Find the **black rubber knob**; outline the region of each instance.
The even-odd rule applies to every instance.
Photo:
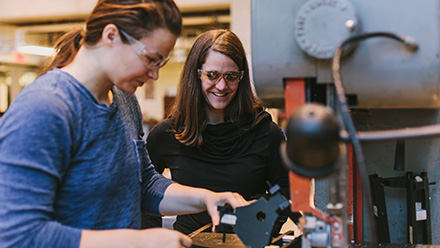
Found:
[[[340,129],[339,123],[337,119],[334,115],[332,109],[321,104],[311,103],[313,104],[306,104],[296,109],[289,118],[286,129],[287,142],[281,145],[281,152],[285,165],[294,172],[302,176],[309,177],[321,177],[329,174],[336,168],[339,155],[339,149],[340,139],[339,135]]]

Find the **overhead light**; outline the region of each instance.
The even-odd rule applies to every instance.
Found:
[[[44,56],[50,56],[54,54],[54,49],[50,47],[37,46],[33,45],[29,45],[27,46],[21,46],[17,48],[17,52],[19,53],[26,54]]]

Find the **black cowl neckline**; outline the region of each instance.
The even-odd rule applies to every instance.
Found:
[[[261,125],[270,125],[271,121],[271,117],[267,112],[263,112],[258,117],[248,118],[245,121],[240,127],[236,123],[228,122],[213,124],[208,124],[203,135],[203,144],[200,149],[202,153],[206,153],[206,155],[217,157],[220,159],[232,156],[240,156],[240,154],[244,154],[252,144],[252,141],[260,135],[265,135],[258,132],[258,130],[270,130],[268,129],[260,129]]]

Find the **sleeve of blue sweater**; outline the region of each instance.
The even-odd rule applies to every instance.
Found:
[[[62,225],[54,220],[52,215],[54,210],[53,206],[57,185],[61,182],[62,168],[58,168],[56,164],[64,164],[69,156],[69,132],[64,119],[65,113],[61,113],[64,105],[59,98],[49,96],[42,93],[33,93],[31,101],[26,95],[16,98],[0,122],[0,247],[78,247],[82,230]]]

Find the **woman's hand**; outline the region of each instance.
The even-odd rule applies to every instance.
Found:
[[[191,247],[192,243],[191,239],[178,231],[162,228],[152,228],[150,229],[136,230],[130,229],[100,230],[83,230],[80,243],[80,248],[97,247],[115,248],[126,247],[159,248],[187,248]]]
[[[153,228],[149,229],[141,230],[140,238],[142,246],[138,247],[155,248],[180,248],[184,247],[187,248],[191,247],[192,243],[191,239],[183,234],[177,231],[169,229],[161,228]]]
[[[204,203],[206,207],[208,213],[211,217],[213,225],[212,227],[212,231],[215,232],[215,227],[220,223],[220,217],[218,211],[218,206],[223,206],[227,203],[233,208],[241,207],[246,206],[250,204],[250,202],[246,201],[241,195],[237,193],[228,192],[218,193],[210,192],[205,195],[204,199]]]

